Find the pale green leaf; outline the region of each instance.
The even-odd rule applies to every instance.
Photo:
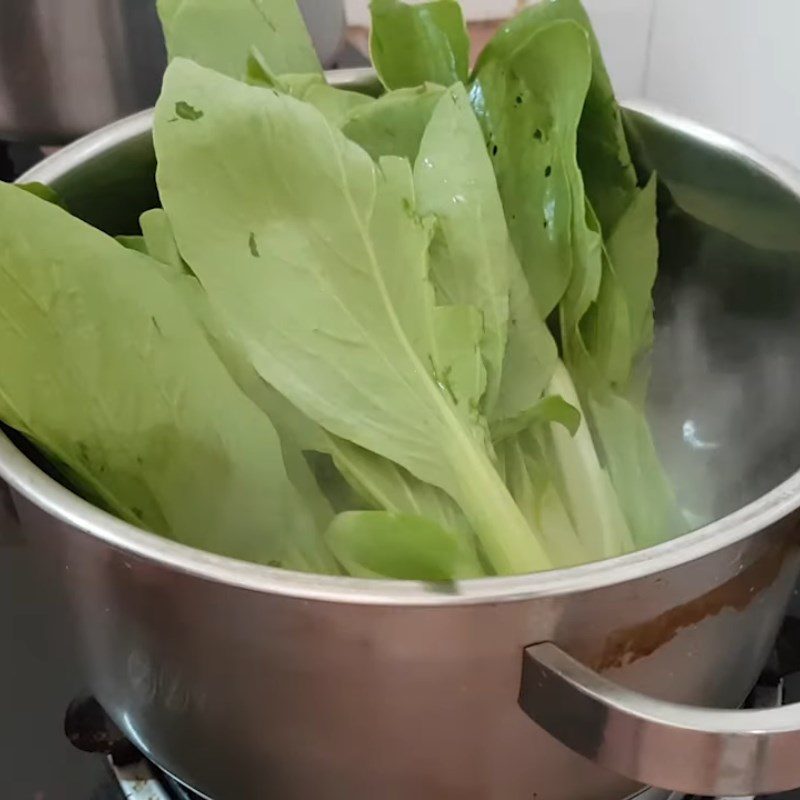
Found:
[[[169,269],[169,271],[177,275],[185,274],[186,269],[178,251],[171,225],[163,209],[152,209],[142,214],[139,221],[147,253]]]
[[[653,342],[653,304],[652,293],[657,271],[659,251],[657,232],[656,190],[657,179],[654,173],[645,187],[635,193],[631,204],[623,214],[607,241],[608,255],[614,268],[621,290],[624,294],[628,307],[631,337],[635,353],[648,349]]]
[[[472,306],[482,313],[482,334],[478,338],[488,374],[488,382],[484,408],[491,414],[498,399],[508,332],[510,275],[517,266],[491,164],[487,156],[480,127],[471,110],[466,91],[460,83],[445,91],[435,109],[422,141],[414,172],[414,178],[420,214],[436,216],[438,223],[432,249],[432,275],[439,297],[447,304]]]
[[[637,548],[650,547],[686,532],[688,528],[678,509],[674,492],[660,462],[644,413],[628,400],[614,393],[597,391],[590,394],[588,403],[593,422],[619,499]]]
[[[262,53],[274,74],[293,73],[321,73],[321,67],[306,27],[295,0],[181,0],[160,0],[159,8],[170,60],[178,57],[190,59],[200,64],[239,79],[246,75],[249,50],[255,46]]]
[[[604,252],[603,261],[603,271],[600,291],[596,301],[581,321],[580,331],[571,335],[580,335],[587,350],[591,354],[595,369],[609,385],[622,389],[627,386],[633,364],[634,353],[628,302],[613,266]]]
[[[318,73],[304,74],[286,74],[278,76],[273,73],[263,55],[257,48],[252,47],[247,64],[247,82],[255,86],[260,86],[283,92],[313,105],[324,114],[331,123],[337,127],[341,127],[357,109],[374,103],[375,99],[361,92],[345,90],[330,86],[323,75]]]
[[[355,511],[341,514],[334,520],[327,533],[327,541],[339,561],[351,575],[366,578],[387,578],[440,582],[481,576],[481,567],[472,554],[461,549],[461,540],[456,535],[425,518],[379,511]]]
[[[577,181],[573,185],[573,192],[578,201],[575,206],[572,220],[573,266],[569,285],[559,307],[562,329],[562,338],[578,325],[592,305],[598,300],[604,275],[604,270],[608,263],[598,220],[591,205],[586,199],[582,189],[582,184]]]
[[[202,326],[211,345],[237,385],[267,415],[278,432],[285,467],[290,481],[300,493],[320,532],[325,530],[334,516],[333,509],[320,488],[304,455],[303,450],[319,449],[327,440],[325,433],[298,411],[271,387],[263,381],[248,360],[239,342],[232,335],[229,328],[211,306],[205,293],[196,278],[187,272],[186,266],[179,254],[171,224],[163,209],[154,209],[143,214],[140,221],[149,254],[160,261],[166,268],[165,274]]]
[[[373,64],[384,85],[390,89],[416,86],[428,82],[449,86],[455,82],[468,80],[470,40],[458,0],[439,0],[413,5],[395,0],[372,0],[370,6],[372,18],[370,49]]]
[[[416,161],[421,141],[434,108],[445,90],[429,83],[412,89],[401,89],[387,93],[370,104],[354,109],[341,128],[346,136],[364,149],[377,161],[380,157],[390,155],[407,158],[412,164]]]
[[[442,525],[473,538],[470,530],[456,504],[441,490],[420,481],[390,461],[328,434],[264,381],[253,368],[238,341],[210,306],[206,296],[196,279],[178,272],[171,272],[184,300],[202,323],[215,350],[240,388],[269,416],[280,437],[284,460],[290,480],[300,491],[320,530],[326,529],[333,516],[331,505],[324,493],[343,493],[339,485],[341,478],[324,469],[315,477],[315,471],[308,462],[314,451],[331,456],[358,493],[373,506],[394,512],[428,517]],[[142,218],[143,226],[172,241],[172,245],[156,248],[171,258],[177,248],[169,221],[161,209],[158,214],[148,211]]]
[[[69,468],[92,497],[124,519],[193,546],[254,561],[279,563],[314,571],[334,569],[300,497],[284,472],[278,439],[268,419],[238,390],[175,290],[150,259],[120,247],[118,243],[57,208],[0,183],[0,297],[0,355],[5,366],[0,375],[0,408],[4,422],[22,431]]]
[[[168,36],[174,19],[184,0],[156,0],[156,4],[158,13],[166,39]]]
[[[497,450],[508,487],[532,529],[537,531],[544,541],[548,552],[554,563],[561,567],[575,566],[590,560],[591,556],[578,538],[562,498],[559,493],[555,482],[549,472],[540,449],[532,435],[523,435],[506,440]]]
[[[556,395],[550,395],[542,399],[517,417],[505,420],[492,426],[492,439],[497,444],[516,436],[522,432],[539,426],[545,423],[557,423],[561,425],[573,436],[577,434],[581,421],[580,412],[561,397]]]
[[[558,358],[556,343],[536,307],[528,284],[519,264],[515,262],[510,276],[509,329],[499,396],[490,421],[494,425],[517,419],[538,403],[553,374]]]
[[[168,70],[154,121],[159,189],[182,255],[242,341],[257,372],[304,413],[331,433],[398,463],[423,481],[442,487],[460,505],[497,572],[523,572],[550,564],[494,469],[486,430],[437,384],[431,364],[434,347],[434,299],[428,276],[427,252],[431,232],[417,214],[410,166],[401,159],[389,158],[376,165],[368,154],[331,127],[317,110],[290,97],[232,81],[184,60],[175,60]],[[173,109],[179,99],[204,112],[200,120],[174,122]]]
[[[338,468],[362,498],[368,502],[371,508],[383,509],[395,513],[426,517],[443,527],[463,536],[470,544],[464,546],[475,547],[474,536],[459,507],[445,492],[416,478],[403,468],[379,456],[342,439],[330,437],[330,451]]]
[[[14,184],[17,188],[30,193],[44,200],[60,207],[68,211],[67,205],[61,196],[51,187],[39,182],[27,182]]]
[[[144,237],[137,235],[122,235],[115,237],[117,242],[127,249],[147,255],[148,252]]]
[[[561,424],[551,424],[548,431],[539,435],[547,460],[548,468],[563,498],[575,532],[585,550],[588,561],[620,555],[633,549],[630,531],[608,474],[599,460],[587,421],[575,387],[567,369],[560,363],[548,390],[548,395],[558,396],[581,413],[581,422],[574,436]]]
[[[486,371],[481,352],[481,343],[484,329],[482,317],[478,309],[471,306],[441,306],[434,309],[432,350],[433,377],[440,388],[450,399],[465,419],[473,419],[478,427],[483,424],[479,409],[480,403],[486,389]]]

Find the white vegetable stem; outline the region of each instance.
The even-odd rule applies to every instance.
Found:
[[[551,569],[553,565],[544,548],[543,544],[534,534],[490,459],[460,432],[455,441],[465,444],[452,454],[454,470],[460,483],[459,504],[472,525],[492,566],[498,575],[510,575]]]
[[[580,400],[570,375],[563,362],[559,362],[545,394],[558,395],[581,412],[581,424],[574,437],[562,426],[554,423],[550,427],[551,438],[567,509],[576,531],[588,554],[594,559],[613,557],[631,549],[631,536],[612,484],[598,457]]]

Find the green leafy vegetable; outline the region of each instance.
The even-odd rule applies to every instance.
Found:
[[[678,533],[683,527],[670,487],[660,467],[645,419],[638,362],[652,345],[653,325],[652,287],[656,276],[658,255],[654,175],[640,190],[626,140],[621,115],[588,16],[578,0],[550,0],[528,8],[500,30],[478,59],[471,96],[493,152],[498,138],[501,142],[515,134],[512,146],[496,153],[495,164],[513,236],[515,218],[527,221],[521,234],[514,237],[542,314],[558,307],[562,352],[568,371],[560,371],[560,390],[568,396],[572,385],[596,434],[597,451],[591,438],[580,434],[549,451],[550,471],[559,475],[560,491],[572,493],[565,504],[583,540],[593,512],[601,521],[596,539],[603,545],[596,557],[631,548],[631,536],[639,547]],[[571,132],[565,149],[577,162],[544,170],[548,180],[561,177],[562,199],[550,203],[552,225],[562,249],[544,270],[547,247],[540,241],[531,246],[533,228],[524,212],[530,197],[542,199],[543,189],[526,194],[535,184],[535,160],[542,152],[541,144],[551,140],[545,123],[535,128],[532,142],[521,133],[542,103],[530,103],[526,89],[536,98],[549,97],[551,106],[564,109],[569,97],[576,98],[559,129]],[[519,90],[517,114],[510,112],[510,93]],[[621,508],[627,524],[619,524]],[[580,86],[580,97],[569,94]]]
[[[635,354],[652,347],[654,325],[652,292],[656,277],[659,251],[656,226],[656,179],[654,174],[643,189],[634,193],[631,203],[621,217],[609,238],[607,244],[609,258],[612,263],[629,311],[630,334]]]
[[[470,398],[454,394],[463,387],[449,382],[449,371],[457,369],[456,359],[479,359],[478,341],[463,340],[459,354],[441,347],[444,334],[463,324],[467,310],[445,316],[436,308],[428,274],[427,252],[432,230],[418,215],[409,163],[387,156],[377,168],[369,155],[331,128],[316,110],[294,99],[248,87],[179,59],[170,64],[156,114],[155,134],[160,192],[182,254],[212,299],[245,342],[249,356],[262,377],[329,432],[394,461],[424,481],[442,487],[462,507],[496,570],[504,574],[550,564],[494,469],[485,430]],[[174,125],[171,110],[179,96],[205,112],[201,121]],[[271,244],[255,259],[246,245],[251,237]],[[198,161],[207,165],[201,172],[193,167]],[[474,377],[466,391],[475,392]],[[304,189],[316,184],[313,195]]]
[[[146,244],[143,236],[136,235],[132,236],[121,235],[116,237],[116,240],[127,249],[145,254],[148,253]]]
[[[342,128],[346,136],[364,149],[377,161],[383,156],[393,156],[404,157],[413,163],[417,157],[422,139],[434,108],[445,91],[442,87],[426,84],[412,89],[401,89],[387,93],[374,102],[352,111]]]
[[[646,421],[647,358],[654,336],[653,288],[658,260],[655,176],[636,174],[621,117],[589,18],[578,0],[549,0],[528,8],[498,31],[469,76],[469,40],[458,2],[444,0],[411,5],[395,0],[373,0],[372,54],[386,92],[377,97],[328,85],[293,0],[157,0],[171,60],[153,122],[162,207],[142,213],[139,230],[113,240],[65,213],[56,192],[40,184],[0,189],[0,419],[28,436],[84,496],[129,522],[206,550],[302,571],[442,582],[581,564],[654,544],[685,530]]]
[[[432,245],[432,277],[442,304],[472,306],[482,313],[475,320],[487,376],[485,407],[493,410],[499,393],[508,332],[510,275],[516,267],[516,256],[511,245],[493,172],[485,151],[481,130],[470,108],[466,92],[462,85],[456,84],[444,94],[433,113],[424,135],[414,171],[414,178],[419,213],[436,217],[438,226]]]
[[[428,82],[449,86],[458,81],[466,82],[469,68],[470,41],[459,3],[455,0],[437,0],[413,6],[394,0],[371,0],[372,26],[370,49],[373,63],[384,85],[390,89],[416,86]]]
[[[235,386],[174,291],[148,259],[125,248],[56,207],[0,183],[0,294],[0,350],[5,368],[0,373],[0,411],[4,420],[31,438],[69,470],[91,498],[124,519],[194,546],[264,563],[275,562],[316,572],[336,570],[316,538],[314,525],[285,473],[274,428]],[[30,231],[44,232],[32,247]]]
[[[495,168],[510,232],[541,315],[546,318],[564,296],[576,269],[575,260],[580,256],[574,239],[584,221],[583,190],[576,154],[577,131],[591,75],[591,53],[585,32],[572,22],[563,22],[532,30],[529,35],[495,39],[479,59],[471,92],[476,114],[482,123]]]
[[[579,411],[558,395],[550,395],[543,398],[518,417],[498,423],[492,427],[493,441],[499,443],[515,436],[520,433],[543,423],[560,423],[573,438],[578,433],[581,422],[581,415]]]
[[[571,521],[561,494],[548,468],[542,446],[533,433],[527,430],[520,435],[506,440],[498,447],[499,467],[503,473],[508,487],[533,530],[540,532],[554,560],[559,566],[566,567],[583,563],[590,558],[578,537]]]
[[[262,380],[249,363],[242,348],[210,306],[204,293],[194,278],[186,276],[185,263],[180,259],[169,219],[161,208],[142,214],[141,225],[151,246],[150,253],[165,256],[169,272],[185,301],[203,324],[214,349],[240,387],[272,420],[279,434],[287,472],[294,486],[300,490],[320,529],[326,528],[333,517],[332,506],[321,490],[302,451],[315,451],[330,454],[345,477],[368,504],[400,514],[425,516],[454,531],[463,538],[462,549],[475,551],[474,537],[460,510],[444,492],[417,479],[395,464],[346,441],[329,435]]]
[[[494,38],[481,54],[476,69],[478,75],[483,65],[497,58],[499,54],[513,52],[533,35],[556,22],[570,22],[578,25],[585,33],[591,53],[591,79],[581,117],[577,153],[589,197],[604,230],[609,234],[629,203],[629,194],[637,186],[637,177],[632,162],[619,109],[597,39],[588,16],[580,0],[544,0],[522,11],[506,25],[502,26]]]
[[[320,488],[303,452],[304,447],[318,449],[326,443],[325,435],[262,380],[248,362],[238,341],[233,338],[222,320],[210,305],[207,296],[180,256],[169,219],[163,209],[154,209],[141,214],[140,223],[143,233],[144,250],[160,262],[165,269],[164,273],[205,330],[209,342],[241,390],[260,408],[266,413],[278,432],[284,464],[291,483],[300,493],[319,530],[324,531],[334,516],[331,504]]]
[[[252,47],[247,64],[247,80],[252,85],[261,86],[285,93],[311,104],[324,114],[333,125],[339,127],[347,121],[356,109],[373,104],[374,99],[362,93],[330,87],[322,74],[287,74],[276,76],[269,66],[266,59],[257,47]]]
[[[327,539],[333,552],[350,574],[358,577],[410,579],[441,582],[481,576],[482,571],[472,552],[462,552],[460,538],[427,519],[378,511],[346,512],[339,515],[328,530]]]
[[[31,182],[27,183],[16,184],[17,188],[24,190],[44,200],[67,210],[68,210],[63,199],[54,189],[39,182]]]
[[[203,65],[237,78],[242,78],[246,72],[248,55],[254,45],[264,54],[274,74],[293,73],[321,73],[321,67],[301,15],[294,0],[162,0],[158,0],[158,8],[164,30],[169,57],[189,58]]]
[[[185,274],[185,265],[180,256],[169,219],[163,209],[153,209],[142,214],[140,218],[140,225],[145,246],[146,252],[163,265],[169,268],[169,272],[175,275]]]

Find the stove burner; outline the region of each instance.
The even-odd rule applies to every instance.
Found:
[[[88,753],[106,754],[114,766],[123,767],[138,763],[142,758],[141,754],[125,737],[109,717],[97,700],[91,697],[74,700],[68,708],[65,717],[64,730],[71,744],[79,750]]]
[[[74,701],[68,709],[65,721],[65,731],[71,743],[81,751],[106,755],[121,797],[127,800],[204,800],[201,796],[188,789],[147,761],[141,754],[122,734],[97,701],[90,697]],[[787,686],[793,686],[800,691],[800,660],[790,659],[793,671],[785,677],[778,677],[775,671],[781,663],[781,639],[776,654],[749,698],[747,705],[752,708],[778,707],[784,703],[798,701],[800,697],[792,698]],[[667,794],[661,790],[649,789],[628,800],[714,800],[713,798],[696,798]],[[761,798],[761,800],[800,800],[800,791],[773,798]],[[800,656],[800,648],[794,648],[794,656]],[[792,624],[792,630],[798,634],[797,625]],[[738,800],[760,800],[753,798],[738,798]],[[734,800],[734,798],[717,798],[716,800]]]
[[[126,800],[203,800],[200,796],[180,785],[173,779],[166,775],[158,773],[147,762],[141,761],[136,764],[126,767],[112,769]]]

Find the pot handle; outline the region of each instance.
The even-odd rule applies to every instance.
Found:
[[[642,784],[693,795],[742,797],[780,792],[800,787],[800,704],[776,708],[735,711],[700,708],[661,701],[622,687],[582,664],[550,642],[526,647],[519,703],[532,720],[567,747],[600,766]]]

